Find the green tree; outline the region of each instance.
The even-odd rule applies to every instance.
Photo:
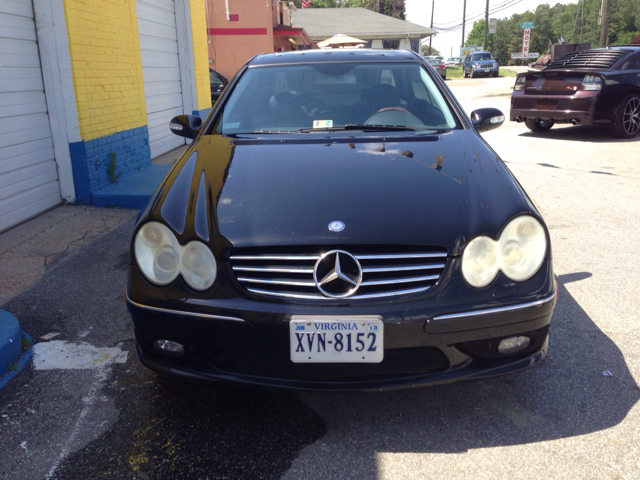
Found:
[[[340,6],[338,0],[312,0],[312,3],[306,8],[335,8]],[[293,1],[297,8],[301,8],[301,4],[302,0],[293,0]]]
[[[581,4],[576,3],[564,5],[558,4],[551,7],[547,4],[540,4],[534,12],[528,11],[521,14],[514,14],[509,18],[497,19],[496,34],[488,36],[487,48],[505,64],[510,58],[510,54],[522,51],[522,33],[520,23],[533,20],[537,27],[532,31],[530,51],[542,54],[549,51],[550,43],[557,43],[559,38],[563,37],[566,43],[589,43],[593,48],[599,46],[600,28],[598,21],[601,0],[581,0]],[[609,24],[608,45],[627,43],[640,33],[640,0],[609,0]],[[465,45],[482,45],[484,41],[484,20],[475,22],[466,39]]]
[[[428,42],[427,44],[423,44],[421,48],[422,52],[422,55],[429,55],[429,47]],[[441,52],[437,49],[433,47],[431,49],[431,55],[440,56]]]
[[[405,0],[312,0],[312,3],[306,8],[335,8],[340,7],[345,8],[362,7],[385,15],[404,20],[405,18]],[[293,0],[296,7],[301,8],[301,4],[302,0]]]

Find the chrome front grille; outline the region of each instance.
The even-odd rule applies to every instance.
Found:
[[[357,291],[348,299],[364,299],[423,292],[434,286],[440,278],[445,267],[447,256],[445,248],[403,247],[377,248],[348,246],[338,248],[326,247],[297,252],[295,247],[289,248],[296,253],[289,253],[277,248],[267,252],[262,249],[235,249],[230,256],[231,266],[239,284],[249,292],[276,297],[303,299],[332,300],[319,292],[314,280],[314,268],[316,263],[324,253],[333,250],[344,250],[355,256],[362,268],[362,281]]]

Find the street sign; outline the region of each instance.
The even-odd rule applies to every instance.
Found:
[[[463,58],[467,55],[476,51],[481,51],[484,49],[480,46],[479,46],[471,45],[473,46],[461,47],[460,53],[460,57]]]
[[[525,58],[522,53],[511,53],[510,56],[511,59],[521,59]],[[539,58],[539,53],[535,52],[537,53],[529,53],[527,58]]]
[[[491,34],[495,34],[496,32],[497,19],[493,18],[491,19],[489,19],[489,29],[488,33]]]
[[[529,48],[530,44],[531,30],[527,28],[528,29],[524,29],[523,41],[522,58],[526,58],[525,59],[529,57]]]
[[[520,26],[521,29],[535,29],[535,23],[533,22],[522,22]]]

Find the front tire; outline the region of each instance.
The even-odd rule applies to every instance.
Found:
[[[628,94],[622,101],[619,107],[615,123],[612,128],[613,135],[618,138],[629,139],[635,137],[640,130],[640,96],[636,94]]]
[[[536,120],[528,119],[525,120],[525,124],[531,131],[538,132],[545,132],[550,130],[554,124],[553,120],[544,120],[540,121]]]
[[[466,70],[463,66],[463,78],[468,78],[468,75]]]
[[[491,75],[493,75],[493,77],[498,77],[499,73],[500,72],[495,72]]]

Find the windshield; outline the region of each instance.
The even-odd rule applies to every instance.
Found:
[[[347,125],[364,125],[407,126],[417,130],[450,129],[458,126],[448,105],[426,70],[419,63],[320,63],[307,65],[283,65],[249,68],[239,81],[224,108],[221,120],[217,128],[218,132],[229,135],[242,133],[269,132],[343,128]]]
[[[473,54],[472,57],[472,61],[483,60],[493,60],[493,59],[490,53],[480,53],[476,54]]]

